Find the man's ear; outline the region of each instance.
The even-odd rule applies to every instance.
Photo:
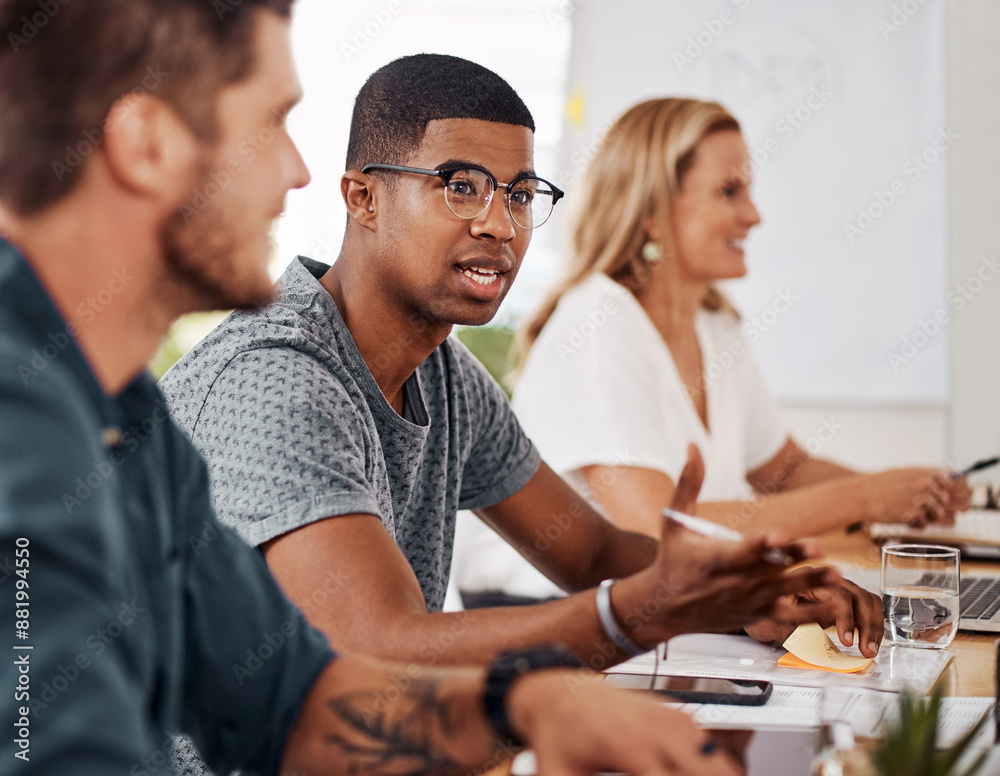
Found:
[[[341,178],[341,190],[350,218],[361,226],[372,231],[376,231],[378,211],[378,199],[372,186],[373,178],[356,170],[349,170]]]
[[[174,201],[185,194],[191,183],[195,163],[199,154],[199,143],[194,133],[166,103],[146,92],[134,92],[119,99],[113,106],[106,119],[104,137],[104,152],[111,173],[119,183],[141,196]]]

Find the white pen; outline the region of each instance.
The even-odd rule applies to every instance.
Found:
[[[705,537],[733,542],[743,542],[746,537],[736,531],[699,517],[679,512],[669,508],[663,508],[662,515],[678,522],[688,529]],[[779,565],[788,566],[796,563],[795,559],[779,548],[771,548],[763,556],[766,561]]]

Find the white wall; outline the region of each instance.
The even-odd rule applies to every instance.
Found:
[[[962,138],[952,157],[949,186],[950,206],[949,287],[963,286],[969,298],[961,309],[955,309],[949,331],[950,351],[949,371],[950,393],[948,451],[957,459],[968,461],[1000,453],[1000,263],[1000,53],[1000,4],[987,0],[951,0],[948,11],[949,119]],[[992,481],[1000,483],[1000,474],[993,470]],[[984,266],[984,259],[993,262],[993,270]]]
[[[845,405],[785,405],[781,408],[783,417],[796,440],[814,454],[863,471],[876,471],[885,468],[942,463],[949,460],[945,445],[947,418],[945,410],[939,407],[916,408],[868,407]]]

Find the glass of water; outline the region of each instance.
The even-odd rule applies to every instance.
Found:
[[[904,544],[884,546],[882,550],[881,592],[887,642],[892,645],[942,649],[950,645],[958,630],[959,606],[960,553],[957,548],[933,545]]]

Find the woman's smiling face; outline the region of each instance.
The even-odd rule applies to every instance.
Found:
[[[693,280],[712,281],[743,276],[747,272],[744,257],[743,241],[751,228],[760,223],[760,217],[751,199],[749,189],[751,179],[746,171],[751,168],[748,151],[740,133],[734,130],[723,130],[708,135],[696,145],[693,164],[683,176],[680,193],[673,198],[671,216],[679,272]]]

